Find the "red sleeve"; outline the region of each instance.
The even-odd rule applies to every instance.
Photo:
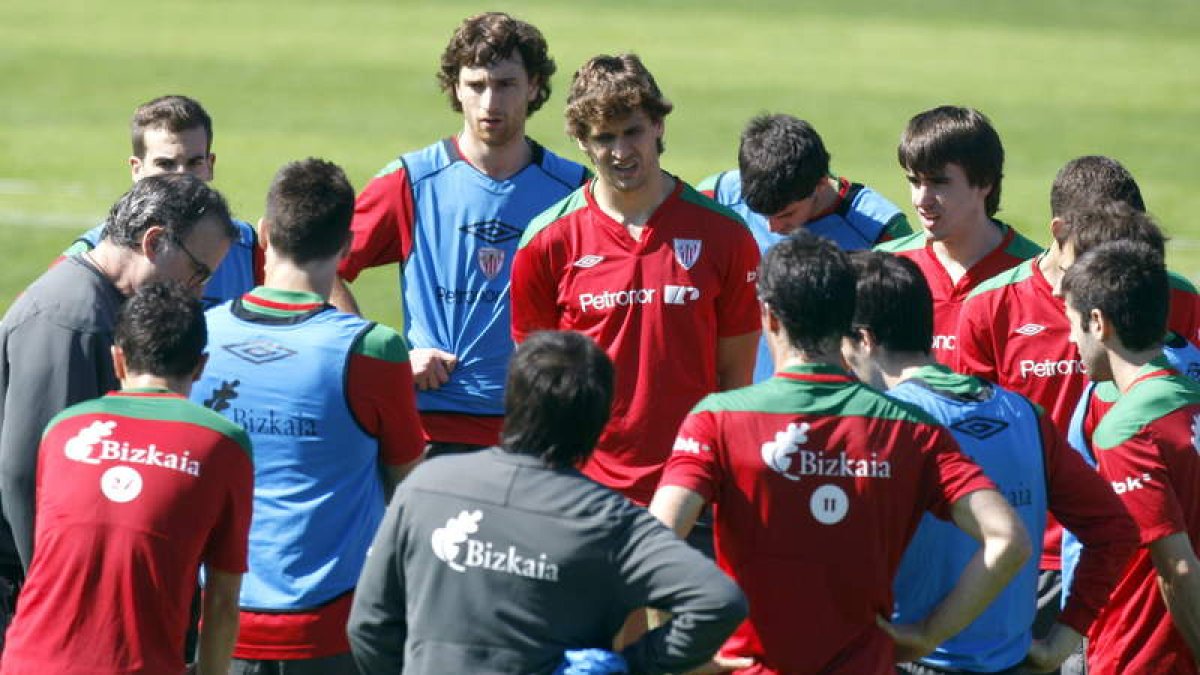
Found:
[[[743,335],[760,330],[761,324],[759,305],[757,299],[757,273],[760,257],[758,246],[747,228],[738,224],[736,237],[730,243],[731,263],[716,304],[718,323],[718,336],[722,338]]]
[[[551,268],[551,263],[544,248],[547,235],[544,229],[518,250],[514,258],[511,277],[511,307],[512,335],[515,342],[520,343],[530,334],[539,330],[553,330],[559,327],[559,312],[557,300],[557,282]]]
[[[253,464],[245,450],[232,439],[226,441],[229,447],[222,448],[231,460],[221,475],[227,486],[224,504],[217,521],[206,542],[203,558],[204,563],[219,571],[234,574],[246,573],[248,566],[248,537],[253,507]]]
[[[264,285],[265,281],[265,250],[255,233],[252,254],[252,262],[254,282],[256,287]]]
[[[959,323],[957,331],[954,369],[958,372],[979,377],[991,382],[996,382],[998,377],[994,346],[992,342],[992,315],[982,297],[969,298],[963,305],[959,317]]]
[[[363,269],[407,260],[412,244],[412,226],[414,219],[413,197],[406,170],[402,168],[373,179],[357,198],[351,227],[352,241],[349,255],[340,262],[338,273],[344,280],[353,281]]]
[[[1200,346],[1200,296],[1184,289],[1172,288],[1170,295],[1170,307],[1168,325],[1169,329],[1195,345]]]
[[[1145,428],[1113,449],[1097,449],[1100,473],[1109,482],[1137,526],[1141,545],[1146,545],[1170,535],[1187,530],[1181,507],[1176,497],[1157,447],[1158,442],[1150,428]]]
[[[985,489],[996,489],[995,483],[988,479],[975,462],[962,452],[960,447],[948,430],[939,426],[929,426],[932,436],[926,454],[926,474],[924,478],[925,488],[920,492],[929,498],[926,508],[937,517],[948,521],[952,519],[951,508],[954,503],[974,491]]]
[[[1101,399],[1095,387],[1090,388],[1088,405],[1083,422],[1083,435],[1089,452],[1094,459],[1096,455],[1092,442],[1094,431],[1107,412],[1113,407],[1113,403],[1107,402]]]
[[[361,354],[351,354],[347,378],[347,394],[351,411],[365,430],[379,441],[381,463],[390,466],[401,466],[419,458],[424,449],[425,436],[416,407],[414,382],[410,363],[406,361],[392,361],[374,358]]]
[[[717,487],[721,482],[721,469],[717,452],[718,446],[716,417],[710,412],[698,412],[686,417],[677,434],[672,453],[665,464],[659,487],[670,485],[681,487],[701,495],[706,502],[713,502],[717,493]]]
[[[1047,482],[1046,487],[1049,510],[1060,523],[1078,537],[1083,546],[1067,603],[1058,620],[1085,635],[1125,569],[1129,557],[1138,546],[1137,528],[1108,483],[1084,462],[1083,458],[1069,446],[1047,415],[1042,414],[1040,420]]]

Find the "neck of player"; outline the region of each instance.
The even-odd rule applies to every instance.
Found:
[[[464,158],[473,166],[483,173],[495,180],[504,180],[519,172],[532,161],[532,147],[523,132],[514,135],[512,139],[500,145],[489,145],[472,133],[468,125],[464,122],[464,129],[457,139],[458,147]]]
[[[1004,237],[1004,232],[998,224],[987,215],[982,213],[969,228],[964,228],[953,236],[937,240],[932,245],[933,250],[951,277],[955,282],[972,267],[1000,245]]]
[[[593,194],[597,204],[602,211],[614,220],[624,225],[634,238],[639,240],[643,229],[658,207],[668,198],[675,188],[676,179],[660,169],[651,174],[645,184],[633,190],[619,190],[598,177],[593,184]]]
[[[192,378],[188,376],[177,378],[170,378],[142,373],[128,373],[121,381],[121,390],[148,389],[162,389],[186,397],[191,393]]]
[[[315,260],[302,264],[298,264],[291,260],[275,253],[269,246],[266,250],[266,259],[264,285],[273,289],[314,293],[321,296],[325,301],[329,299],[337,269],[338,258],[334,257]]]
[[[935,365],[936,361],[928,354],[916,352],[893,352],[879,347],[876,352],[873,360],[878,369],[883,389],[890,389],[907,380],[914,378],[922,368],[931,365]]]
[[[1144,366],[1162,355],[1162,344],[1157,344],[1147,350],[1133,351],[1129,350],[1120,345],[1106,344],[1107,359],[1114,383],[1122,394],[1126,393],[1132,386]]]

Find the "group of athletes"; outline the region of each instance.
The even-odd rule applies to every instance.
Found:
[[[1130,174],[1112,158],[1088,155],[1066,163],[1051,186],[1051,244],[1045,251],[998,219],[1004,152],[998,133],[978,110],[944,105],[911,117],[897,149],[920,228],[876,191],[830,172],[830,156],[812,125],[789,115],[758,115],[744,127],[736,168],[692,186],[660,168],[670,102],[636,54],[594,56],[573,73],[565,127],[592,167],[559,156],[525,136],[525,121],[547,101],[556,67],[538,28],[501,12],[466,18],[443,51],[438,81],[464,123],[459,133],[393,160],[357,194],[340,167],[318,158],[286,163],[273,179],[257,226],[233,218],[213,181],[213,121],[195,99],[168,95],[138,106],[132,121],[131,189],[15,301],[0,324],[0,500],[11,537],[0,543],[0,589],[7,626],[0,673],[222,673],[294,675],[356,673],[845,673],[1196,673],[1200,642],[1200,566],[1190,537],[1200,534],[1200,296],[1164,264],[1164,240]],[[364,268],[399,263],[404,334],[361,317],[350,284]]]

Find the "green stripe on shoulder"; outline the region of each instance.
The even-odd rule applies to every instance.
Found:
[[[1169,284],[1171,289],[1185,291],[1196,294],[1197,290],[1194,284],[1185,276],[1174,271],[1168,270]]]
[[[923,231],[917,231],[910,235],[882,243],[875,246],[872,250],[890,253],[896,253],[900,252],[920,249],[925,247],[927,241],[927,237]]]
[[[892,399],[858,382],[833,384],[795,381],[784,377],[776,376],[763,382],[743,388],[709,395],[698,403],[693,412],[743,412],[779,414],[832,415],[847,417],[864,417],[905,422],[935,424],[934,420],[917,407]]]
[[[526,228],[520,241],[518,248],[523,248],[540,232],[556,221],[576,211],[586,208],[587,204],[584,190],[588,189],[587,183],[543,212],[532,220]]]
[[[1044,249],[1039,245],[1026,237],[1007,224],[1004,226],[1013,230],[1015,235],[1013,239],[1005,249],[1005,253],[1013,257],[1023,259],[1027,259],[1035,257],[1041,253]]]
[[[1103,402],[1110,404],[1115,403],[1120,397],[1120,390],[1112,380],[1107,380],[1098,383],[1094,391],[1094,396]]]
[[[729,208],[704,195],[685,182],[680,196],[683,201],[717,213],[737,222],[748,230],[749,229],[740,215]]]
[[[1200,403],[1200,385],[1178,374],[1155,378],[1138,384],[1119,398],[1118,402],[1099,423],[1094,433],[1093,444],[1097,449],[1111,449],[1126,441],[1144,427],[1184,406]]]
[[[385,165],[373,178],[379,178],[390,174],[404,168],[404,163],[402,158],[398,158]]]
[[[81,403],[67,409],[52,419],[47,429],[68,418],[81,415],[114,415],[146,420],[184,423],[203,427],[229,437],[240,445],[252,460],[253,454],[250,439],[245,430],[220,414],[186,399],[166,396],[126,396],[117,394],[106,396]]]
[[[914,233],[904,213],[898,212],[888,220],[884,227],[883,231],[890,240],[896,240],[907,236]]]
[[[353,352],[359,355],[390,362],[402,363],[409,361],[409,352],[405,341],[401,335],[390,327],[380,324],[375,324],[360,336],[354,344]]]
[[[1036,259],[1028,259],[1016,266],[984,281],[969,293],[968,298],[970,298],[1027,280],[1033,275],[1033,265]]]
[[[74,255],[78,255],[89,251],[94,248],[90,242],[81,238],[76,240],[60,254],[62,257],[66,257]]]
[[[975,377],[958,373],[941,364],[931,364],[919,368],[913,377],[923,381],[933,389],[959,397],[976,396],[984,387],[983,381]]]

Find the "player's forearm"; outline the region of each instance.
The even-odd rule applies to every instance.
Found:
[[[740,388],[752,384],[760,333],[756,331],[743,335],[719,339],[716,366],[717,372],[718,390],[725,391]]]
[[[658,488],[648,508],[649,512],[681,538],[686,538],[694,526],[705,503],[704,498],[700,494],[681,487],[669,485]]]
[[[1200,570],[1193,564],[1181,560],[1175,562],[1174,569],[1165,575],[1161,570],[1158,577],[1160,589],[1175,626],[1187,643],[1195,660],[1200,661]]]
[[[361,316],[361,310],[355,298],[350,290],[348,283],[339,277],[335,277],[331,290],[329,299],[329,303],[342,312],[350,313]]]
[[[936,646],[961,631],[978,616],[1021,568],[1032,553],[1032,544],[1022,523],[1003,496],[994,490],[976,490],[955,502],[952,513],[956,524],[982,544],[962,572],[954,588],[920,625],[928,645]]]
[[[986,539],[961,574],[956,585],[937,607],[922,621],[923,631],[928,637],[931,644],[938,645],[957,634],[977,618],[1020,569],[1031,554],[1031,546],[1026,536],[1004,538],[999,537]]]
[[[238,631],[239,621],[238,593],[241,575],[227,575],[220,573],[210,573],[209,582],[203,596],[202,621],[198,642],[198,655],[196,672],[200,675],[223,675],[228,673]]]

